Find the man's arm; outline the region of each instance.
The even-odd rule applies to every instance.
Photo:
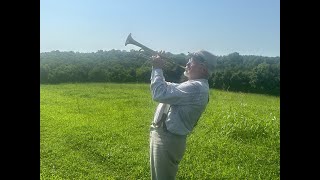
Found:
[[[196,84],[190,83],[184,83],[180,84],[170,83],[166,82],[163,73],[162,69],[153,69],[151,75],[151,83],[150,87],[153,100],[158,102],[170,104],[180,105],[195,104],[199,102],[200,92],[199,88]]]

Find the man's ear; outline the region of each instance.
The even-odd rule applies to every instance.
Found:
[[[202,67],[201,71],[206,74],[207,72],[208,74],[208,69],[206,67],[202,66],[201,69]]]
[[[206,67],[202,67],[201,71],[203,76],[207,76],[209,72],[207,68]]]

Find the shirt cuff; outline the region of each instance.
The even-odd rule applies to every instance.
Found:
[[[160,68],[154,68],[153,70],[152,68],[151,76],[150,80],[152,81],[153,80],[157,77],[159,77],[164,78],[163,74],[163,70]]]

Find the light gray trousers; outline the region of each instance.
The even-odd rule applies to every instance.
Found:
[[[176,175],[178,170],[178,166],[184,154],[186,147],[186,136],[178,136],[163,130],[163,126],[158,128],[151,126],[150,131],[150,162],[151,174],[152,180],[175,180]]]

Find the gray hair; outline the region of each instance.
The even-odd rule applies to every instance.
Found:
[[[215,68],[217,65],[217,56],[216,56],[209,52],[205,50],[199,50],[199,51],[192,53],[189,54],[192,56],[199,56],[203,61],[203,62],[206,66],[208,70],[208,77],[209,75],[208,79],[210,77],[215,69]]]

